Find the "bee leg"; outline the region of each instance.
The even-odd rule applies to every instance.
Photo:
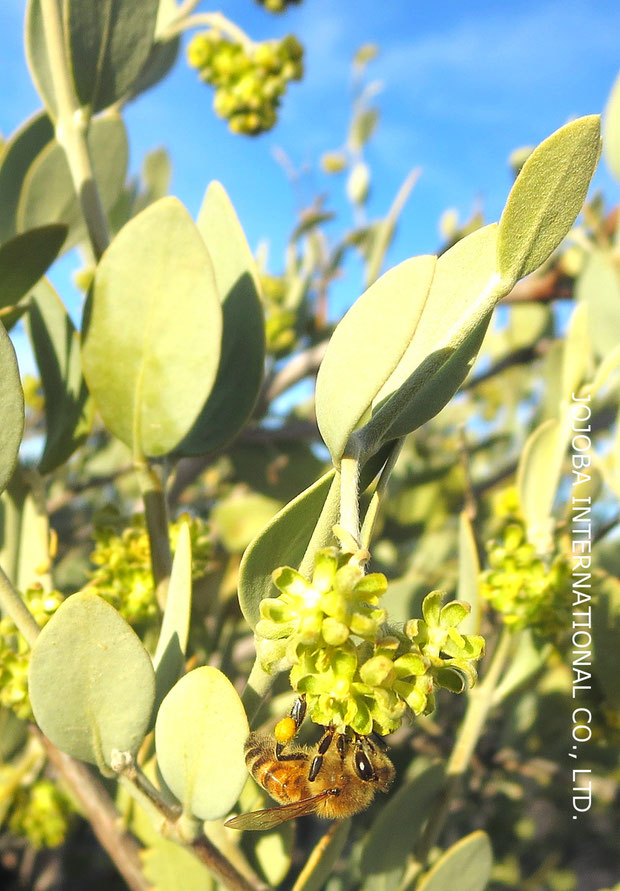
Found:
[[[306,715],[306,703],[305,694],[301,694],[294,702],[287,718],[281,720],[276,727],[276,737],[277,739],[279,732],[282,738],[276,744],[275,752],[277,760],[294,760],[281,755],[285,747],[297,733]]]
[[[341,733],[337,738],[337,750],[340,756],[342,762],[343,761],[346,753],[347,737]]]
[[[317,777],[323,762],[324,755],[331,744],[336,730],[330,726],[327,730],[320,741],[317,748],[317,754],[312,761],[308,777],[308,779],[311,783]]]

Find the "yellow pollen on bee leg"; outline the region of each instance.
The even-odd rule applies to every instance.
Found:
[[[290,741],[294,736],[296,732],[296,724],[293,718],[289,716],[282,719],[277,723],[274,729],[274,735],[278,743],[284,744]]]

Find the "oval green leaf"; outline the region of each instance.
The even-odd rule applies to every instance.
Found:
[[[16,304],[39,281],[58,254],[67,234],[67,226],[60,224],[52,224],[34,229],[12,238],[0,246],[0,308]]]
[[[183,669],[189,629],[192,595],[191,541],[188,523],[183,522],[179,530],[176,552],[173,560],[162,624],[153,660],[156,677],[156,689],[155,714],[166,695],[179,678]]]
[[[317,376],[316,391],[316,410],[318,426],[335,464],[339,464],[349,438],[400,361],[415,331],[428,296],[437,258],[430,256],[410,258],[385,273],[357,300],[335,329]]]
[[[363,843],[360,863],[363,874],[369,876],[396,871],[402,873],[408,854],[412,852],[435,800],[441,788],[444,776],[442,765],[432,764],[419,771],[416,776],[404,785],[382,806]]]
[[[54,137],[54,128],[46,112],[39,112],[24,123],[9,139],[3,149],[0,164],[0,241],[5,241],[17,233],[16,214],[23,181],[30,166],[43,149]]]
[[[458,549],[459,563],[457,597],[458,601],[464,601],[470,604],[471,610],[459,625],[459,634],[478,634],[480,629],[481,606],[480,601],[478,580],[480,569],[478,551],[472,523],[466,511],[462,510],[460,515],[459,522],[459,540]]]
[[[219,182],[212,182],[207,189],[197,221],[197,226],[206,243],[213,263],[217,287],[222,301],[223,324],[220,360],[215,383],[207,401],[191,431],[180,446],[179,453],[183,455],[198,455],[213,451],[234,437],[249,419],[257,399],[263,376],[265,345],[263,310],[259,295],[259,283],[253,257],[241,226],[227,193]]]
[[[546,553],[551,547],[554,521],[552,511],[561,472],[561,467],[566,447],[564,424],[552,418],[540,424],[528,438],[523,448],[517,471],[517,486],[520,504],[526,522],[528,539],[540,553]]]
[[[69,233],[63,247],[65,251],[88,238],[80,203],[77,197],[64,150],[54,139],[39,154],[30,167],[24,181],[17,209],[17,227],[20,232],[51,223],[65,223],[69,228]],[[88,141],[95,175],[104,208],[108,212],[118,199],[124,183],[128,165],[128,148],[126,132],[122,119],[118,114],[109,114],[92,122],[88,136]]]
[[[24,427],[24,399],[15,352],[9,336],[0,322],[0,492],[4,490],[13,473],[16,464]]]
[[[493,863],[493,856],[489,837],[485,832],[478,830],[460,840],[445,851],[430,871],[423,876],[416,887],[417,891],[445,891],[445,889],[458,889],[458,891],[484,891],[488,884]]]
[[[53,86],[52,72],[47,49],[41,6],[41,0],[28,0],[26,9],[24,39],[26,60],[30,74],[36,89],[44,104],[51,119],[55,120],[57,116],[57,104]],[[62,0],[56,0],[59,18],[62,15]]]
[[[136,634],[114,608],[91,592],[81,592],[68,597],[41,632],[32,651],[29,678],[29,689],[34,715],[41,729],[54,745],[76,758],[100,765],[110,765],[115,751],[136,753],[145,735],[151,716],[155,692],[155,678],[150,658]]]
[[[509,194],[499,225],[497,263],[502,277],[512,284],[522,277],[536,270],[559,245],[572,226],[581,209],[600,155],[600,115],[590,115],[575,120],[556,131],[539,145],[527,159]]]
[[[192,426],[211,389],[218,368],[221,330],[221,311],[211,259],[203,241],[186,209],[174,198],[162,198],[130,221],[119,233],[101,259],[96,272],[92,299],[85,328],[82,356],[84,375],[101,415],[111,431],[140,454],[153,457],[167,454],[177,447]]]
[[[607,163],[615,179],[620,182],[620,75],[617,76],[611,91],[605,109],[603,117],[603,151]]]
[[[48,473],[64,463],[86,439],[92,426],[94,410],[81,370],[79,336],[62,302],[49,282],[44,280],[35,288],[30,301],[30,310],[26,320],[26,326],[36,359],[45,399],[46,439],[39,465],[40,473]]]
[[[467,374],[482,342],[492,309],[507,290],[496,275],[495,260],[498,225],[492,224],[476,231],[460,241],[438,259],[430,291],[407,349],[393,373],[375,396],[373,417],[359,433],[365,444],[366,452],[374,451],[379,443],[387,439],[405,435],[420,426],[440,411],[456,391]]]
[[[150,53],[154,40],[159,0],[141,0],[140,4],[132,0],[98,0],[97,4],[89,0],[68,0],[67,24],[69,52],[76,94],[81,105],[88,106],[93,113],[105,109],[127,95],[131,90]]]
[[[575,295],[578,301],[588,304],[588,330],[593,349],[599,358],[606,357],[620,342],[620,274],[611,251],[593,248],[590,252],[575,287]]]
[[[247,717],[235,688],[222,672],[212,666],[204,666],[190,672],[178,681],[163,701],[157,716],[155,736],[158,765],[166,784],[183,805],[185,811],[205,820],[213,820],[224,816],[231,810],[247,778],[244,754],[244,744],[249,732]]]
[[[273,592],[272,571],[282,565],[297,567],[303,558],[324,506],[336,472],[331,470],[285,506],[249,545],[244,554],[240,565],[238,587],[239,602],[244,616],[253,630],[260,618],[259,603]]]

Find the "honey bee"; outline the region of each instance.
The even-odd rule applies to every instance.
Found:
[[[251,732],[245,746],[245,756],[247,767],[254,778],[281,806],[264,809],[234,817],[226,822],[226,826],[242,830],[268,830],[290,819],[310,814],[329,820],[344,819],[365,810],[373,800],[376,791],[386,792],[393,781],[395,770],[387,754],[368,738],[356,735],[352,736],[336,733],[334,728],[328,728],[316,745],[311,747],[289,746],[288,743],[300,725],[305,709],[304,701],[298,699],[291,713],[293,725],[286,719],[278,723],[273,737]]]

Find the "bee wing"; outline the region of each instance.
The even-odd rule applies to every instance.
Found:
[[[241,830],[266,830],[271,829],[286,821],[315,812],[319,803],[335,793],[331,790],[326,790],[314,796],[284,805],[260,810],[236,816],[226,821],[225,826]]]

